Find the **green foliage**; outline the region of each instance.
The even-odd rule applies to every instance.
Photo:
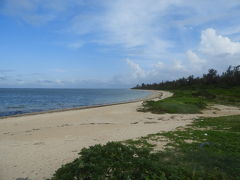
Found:
[[[147,101],[143,103],[143,108],[140,108],[139,111],[143,111],[144,112],[149,111],[155,113],[175,113],[188,114],[201,113],[201,110],[205,108],[206,106],[205,97],[198,96],[194,95],[192,95],[192,91],[174,91],[174,95],[172,97],[165,99],[157,101]]]
[[[240,86],[236,86],[238,87],[224,88],[215,88],[207,89],[210,93],[215,95],[217,97],[211,102],[222,104],[229,105],[240,106]]]
[[[229,66],[229,68],[224,72],[220,75],[218,75],[216,70],[212,69],[209,69],[208,73],[203,75],[202,77],[194,77],[193,75],[186,78],[181,78],[177,80],[172,81],[168,81],[159,83],[147,84],[138,85],[133,88],[138,89],[147,89],[164,90],[185,89],[200,89],[217,87],[221,88],[225,88],[237,86],[240,86],[240,65],[233,67]]]
[[[154,158],[155,156],[151,154],[149,149],[145,148],[138,148],[134,146],[128,145],[124,145],[120,143],[111,142],[104,145],[98,145],[92,146],[88,149],[84,148],[80,153],[80,157],[72,162],[63,166],[57,170],[52,180],[64,180],[87,179],[145,179],[147,178],[152,179],[155,177],[165,177],[164,173],[159,168],[158,164],[159,162]]]
[[[144,104],[145,108],[141,109],[138,110],[143,111],[150,111],[154,113],[178,113],[187,114],[191,113],[192,114],[196,113],[200,113],[201,108],[200,108],[196,105],[191,103],[191,104],[182,103],[177,101],[165,102],[157,101],[159,102],[149,101]]]
[[[216,103],[230,105],[240,106],[240,65],[235,67],[229,67],[226,72],[222,73],[222,75],[218,75],[216,70],[210,69],[208,73],[200,77],[189,76],[188,78],[182,78],[177,80],[151,84],[146,84],[138,85],[134,88],[139,89],[169,90],[173,91],[175,93],[173,97],[160,101],[155,102],[153,101],[149,101],[144,103],[142,108],[138,110],[143,111],[150,111],[154,113],[200,113],[203,108],[205,108],[207,103]]]
[[[166,146],[173,147],[174,157],[173,155],[173,160],[181,162],[180,164],[189,168],[193,170],[194,169],[190,167],[195,167],[195,173],[201,173],[202,170],[206,173],[200,175],[206,179],[240,179],[240,136],[240,116],[226,116],[228,117],[209,118],[199,119],[195,121],[191,127],[184,130],[182,130],[164,133],[162,135],[168,137],[171,142]]]
[[[143,108],[140,108],[137,110],[145,112],[149,111],[153,113],[175,113],[188,114],[201,113],[201,109],[202,111],[205,107],[206,109],[207,104],[220,104],[240,106],[240,87],[232,87],[234,88],[229,88],[225,89],[219,88],[201,89],[195,90],[173,90],[174,95],[171,97],[162,100],[156,101],[147,101],[143,103]]]
[[[196,127],[200,128],[207,127],[211,127],[211,130],[220,130],[230,132],[240,132],[240,116],[224,116],[222,117],[215,118],[211,118],[199,119],[195,120],[193,125]]]
[[[215,118],[204,118],[195,120],[193,124],[187,128],[170,132],[153,134],[141,138],[137,140],[128,140],[123,143],[117,142],[111,142],[104,145],[97,145],[82,149],[80,153],[80,157],[72,162],[62,166],[50,180],[66,180],[111,179],[148,179],[171,180],[240,180],[240,116],[226,116]],[[168,139],[168,143],[163,151],[152,151],[154,146],[149,143],[150,141],[161,141],[161,137]]]
[[[192,96],[205,98],[206,99],[215,99],[216,97],[217,96],[213,93],[210,93],[209,91],[205,89],[200,89],[202,90],[198,90],[192,93]]]

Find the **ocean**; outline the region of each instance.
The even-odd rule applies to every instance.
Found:
[[[88,106],[108,104],[136,100],[140,98],[143,98],[151,94],[151,92],[138,90],[124,89],[51,89],[29,88],[0,88],[0,116],[8,116],[27,113],[38,112],[53,110],[58,110],[70,108],[75,108],[83,106]]]

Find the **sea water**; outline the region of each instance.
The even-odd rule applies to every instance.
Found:
[[[19,88],[0,88],[0,116],[7,116],[27,113],[63,109],[71,108],[75,108],[83,106],[89,106],[116,103],[135,100],[141,98],[148,96],[152,92],[138,90],[124,89],[45,89]]]

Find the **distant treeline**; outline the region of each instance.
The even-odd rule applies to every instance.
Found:
[[[224,71],[221,75],[214,69],[209,69],[208,73],[203,75],[202,77],[195,77],[192,75],[186,78],[181,78],[177,80],[161,82],[162,83],[144,84],[144,83],[133,88],[134,89],[145,89],[162,90],[181,89],[190,88],[194,88],[215,87],[220,87],[224,88],[238,86],[240,85],[240,65],[236,66],[229,66],[225,73]]]

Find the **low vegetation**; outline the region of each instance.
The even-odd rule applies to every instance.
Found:
[[[226,117],[196,119],[192,125],[175,131],[153,134],[134,140],[130,140],[123,142],[111,142],[104,145],[97,145],[82,149],[80,153],[80,157],[72,162],[62,166],[54,175],[50,180],[72,180],[95,179],[149,179],[172,180],[225,180],[240,180],[240,120],[240,116],[228,116]],[[163,143],[166,145],[161,149],[157,149],[155,145],[159,143]]]
[[[122,142],[110,142],[105,145],[97,145],[82,149],[79,157],[72,162],[64,165],[56,171],[51,180],[68,180],[121,179],[137,179],[182,180],[240,180],[240,115],[236,116],[229,116],[214,118],[203,118],[197,119],[189,126],[173,131],[153,134],[134,140],[129,140]],[[137,89],[147,89],[170,90],[175,94],[171,97],[160,101],[146,101],[140,111],[150,111],[154,113],[199,113],[210,104],[223,104],[240,106],[240,66],[229,67],[227,71],[218,76],[216,69],[210,69],[208,73],[200,77],[195,78],[191,76],[177,80],[151,84],[144,84],[136,86]]]
[[[200,113],[202,109],[206,107],[207,104],[206,103],[205,98],[201,97],[203,96],[196,96],[192,94],[194,92],[190,91],[173,91],[174,95],[173,96],[162,100],[156,101],[147,101],[143,103],[143,107],[138,109],[139,111],[143,111],[144,112],[149,111],[153,113],[181,113],[185,114],[190,113]]]
[[[229,67],[225,73],[224,71],[221,75],[217,74],[217,71],[211,68],[208,73],[200,77],[189,76],[188,78],[181,78],[177,80],[158,83],[137,85],[134,89],[142,89],[165,90],[169,90],[173,92],[175,96],[159,101],[148,101],[143,103],[143,108],[138,109],[141,111],[150,111],[154,113],[183,113],[181,114],[190,113],[200,113],[202,109],[206,108],[207,104],[212,103],[240,106],[240,65],[235,67]]]
[[[199,113],[210,104],[222,104],[229,105],[240,106],[240,86],[235,86],[237,87],[227,88],[210,88],[194,90],[195,89],[177,90],[171,90],[174,94],[172,97],[157,101],[147,101],[143,103],[143,107],[138,109],[139,111],[143,111],[144,112],[149,111],[153,113],[175,113],[190,114]]]

